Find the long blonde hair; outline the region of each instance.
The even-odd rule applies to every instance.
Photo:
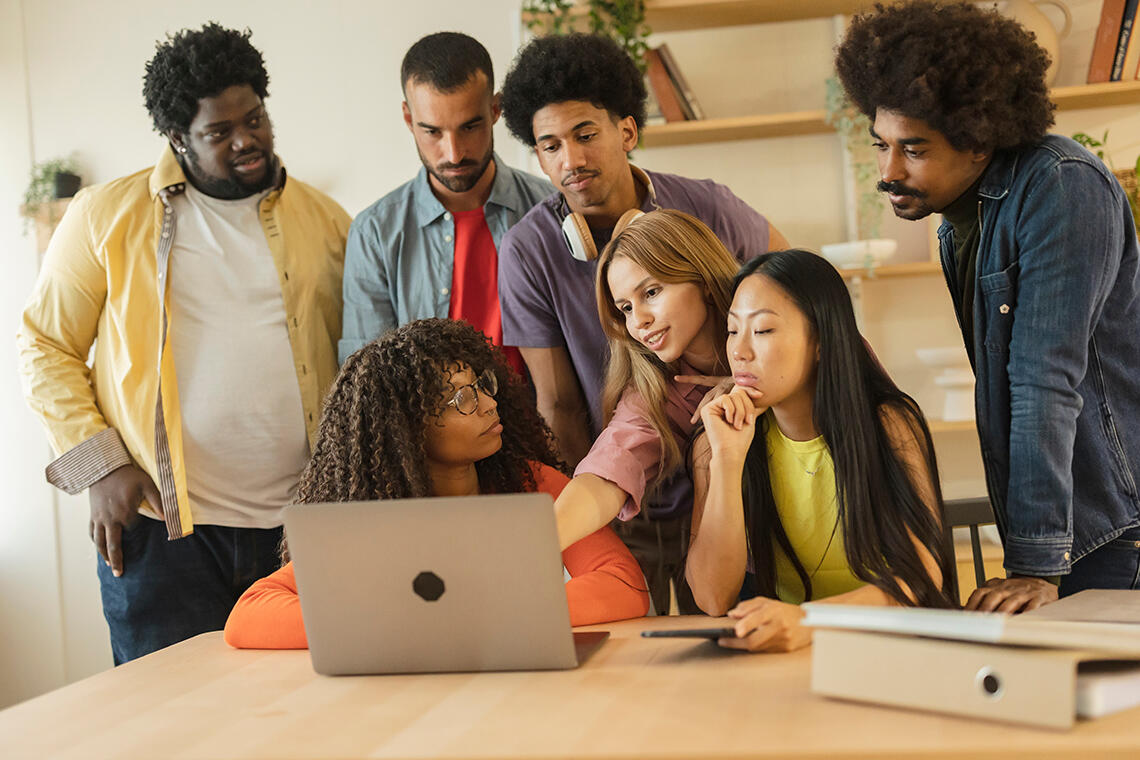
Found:
[[[694,283],[704,291],[709,305],[708,319],[713,320],[717,362],[714,372],[728,372],[725,353],[727,313],[731,302],[731,285],[739,264],[711,230],[697,218],[676,210],[655,210],[636,219],[615,235],[599,256],[596,277],[596,297],[600,321],[609,344],[610,354],[603,391],[603,423],[608,424],[623,392],[632,386],[644,399],[650,424],[659,435],[662,447],[661,464],[654,485],[673,472],[681,463],[681,451],[670,429],[665,407],[668,383],[674,371],[628,333],[624,314],[617,309],[608,282],[608,270],[615,257],[624,256],[664,283]]]

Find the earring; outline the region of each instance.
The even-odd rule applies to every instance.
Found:
[[[184,146],[178,146],[178,151],[183,154],[187,153],[187,148]]]

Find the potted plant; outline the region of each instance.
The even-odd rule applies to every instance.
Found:
[[[897,247],[897,241],[879,239],[884,205],[877,187],[879,177],[877,159],[870,135],[870,120],[849,101],[837,78],[831,76],[826,82],[825,120],[842,137],[853,176],[855,197],[855,232],[857,240],[823,246],[820,251],[838,267],[862,266],[868,269],[893,255]]]
[[[575,22],[581,15],[584,6],[589,32],[608,36],[615,41],[630,55],[641,71],[646,70],[645,54],[648,49],[647,40],[652,30],[645,24],[645,0],[587,0],[580,4],[567,0],[525,0],[523,6],[524,17],[528,29],[539,34],[567,34],[576,30]]]
[[[1140,184],[1137,179],[1140,174],[1140,156],[1138,156],[1134,168],[1120,170],[1116,169],[1110,157],[1106,155],[1105,151],[1107,147],[1108,130],[1099,140],[1083,132],[1073,134],[1072,139],[1092,152],[1107,165],[1116,177],[1124,190],[1129,203],[1137,232],[1140,233]]]
[[[29,182],[24,195],[24,202],[21,210],[26,220],[37,219],[46,208],[47,214],[47,223],[52,227],[59,220],[55,218],[55,210],[51,201],[72,197],[79,189],[81,182],[75,163],[72,158],[57,158],[37,163],[32,168]]]

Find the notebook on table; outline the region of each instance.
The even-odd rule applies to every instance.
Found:
[[[314,670],[325,675],[556,669],[575,668],[609,636],[606,632],[575,633],[571,630],[552,501],[548,494],[522,494],[297,505],[286,507],[284,519]]]

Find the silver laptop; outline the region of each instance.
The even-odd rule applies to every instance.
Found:
[[[374,501],[287,506],[284,523],[296,575],[305,627],[315,672],[328,675],[547,669],[574,668],[603,642],[608,633],[572,633],[552,501],[548,494],[525,494]]]

